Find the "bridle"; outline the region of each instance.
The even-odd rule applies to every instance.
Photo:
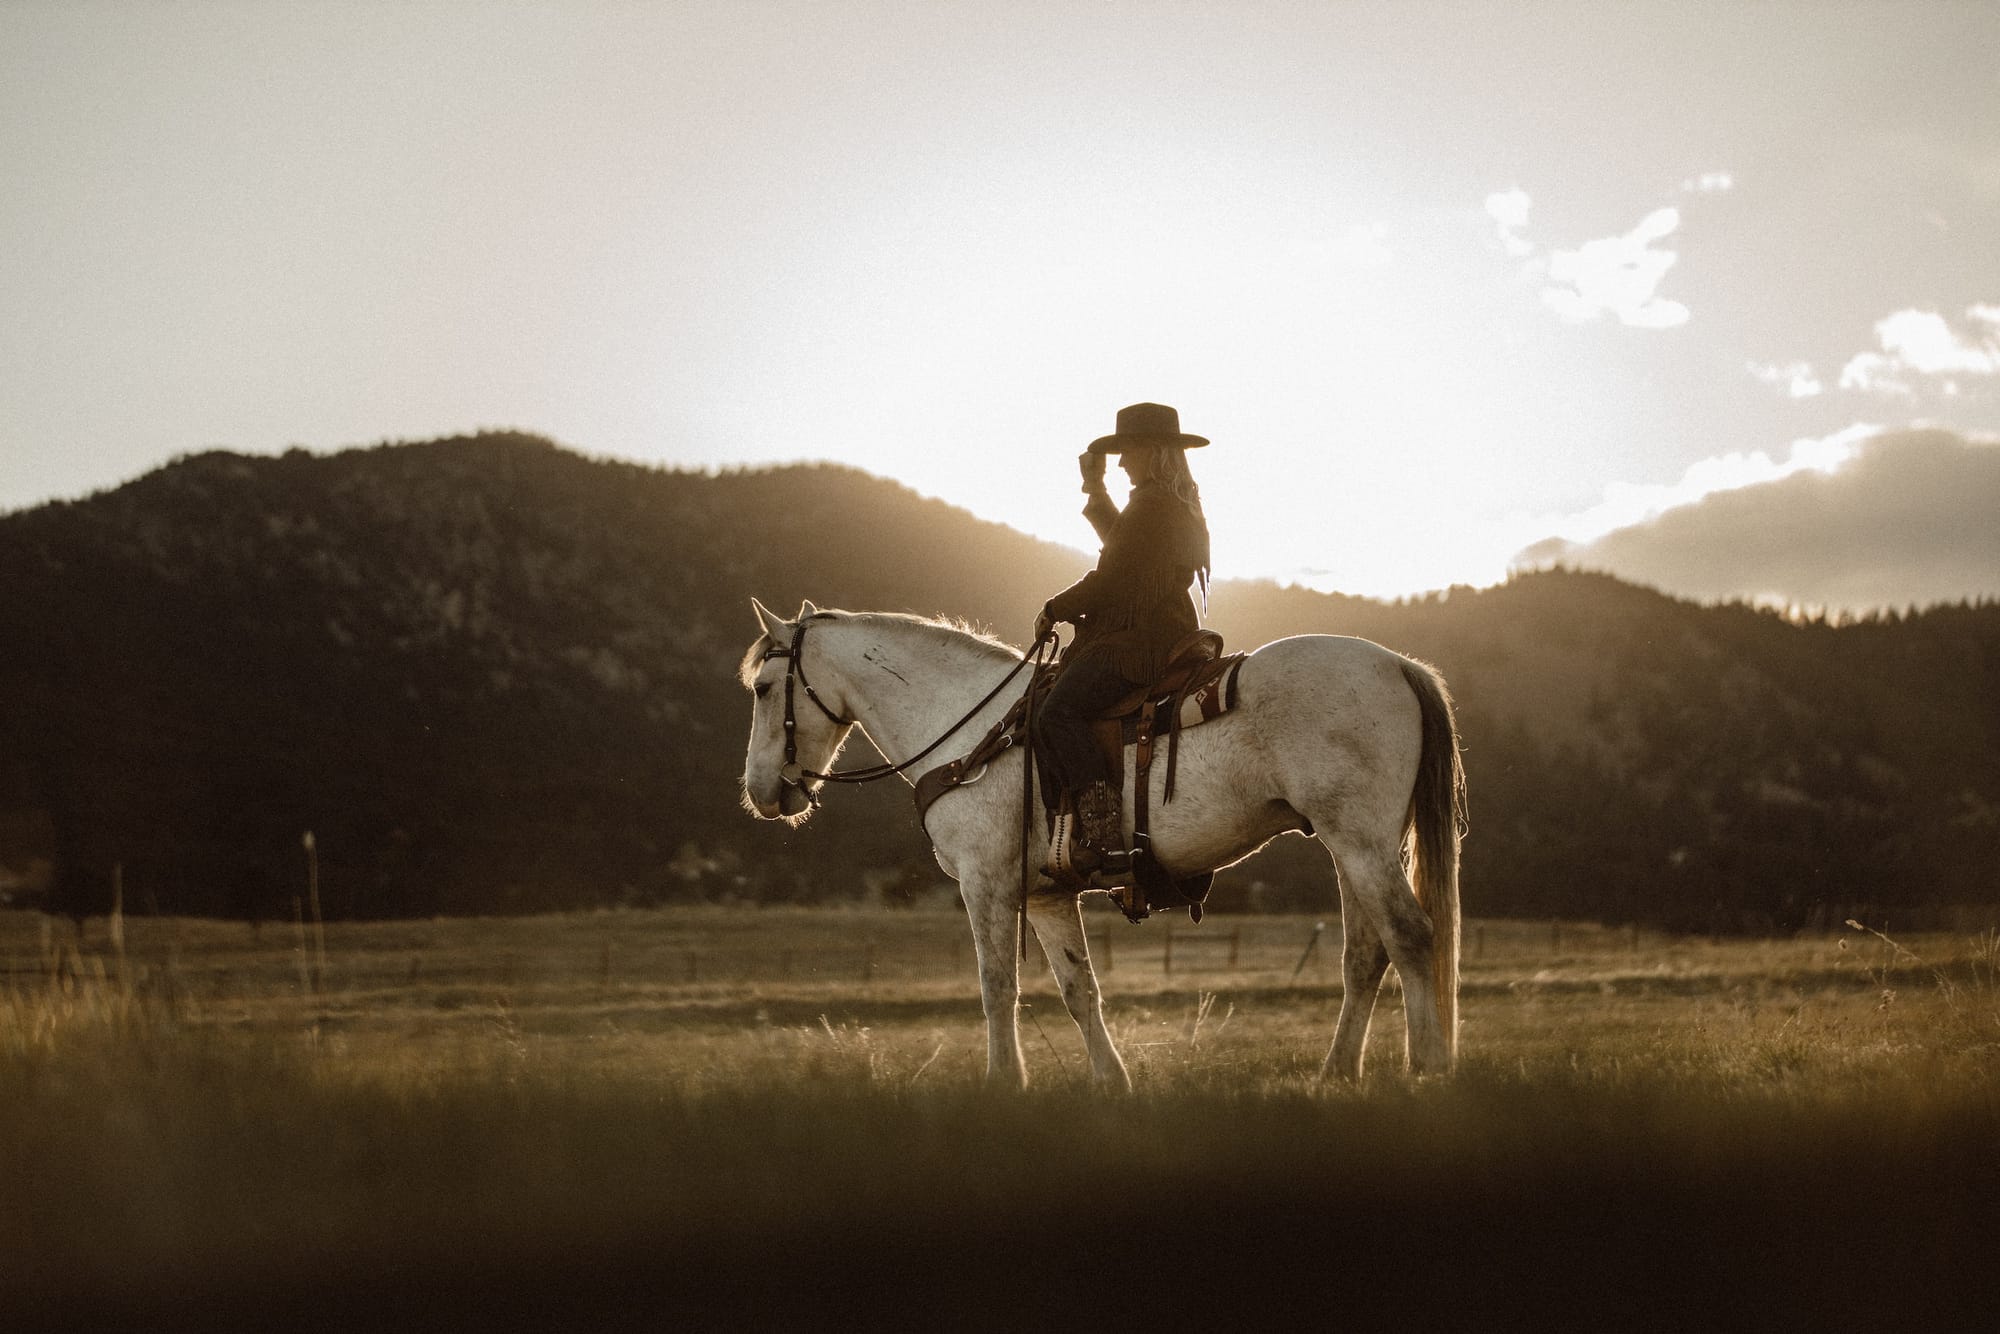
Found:
[[[783,714],[784,762],[779,775],[783,785],[799,790],[813,809],[820,804],[819,786],[827,782],[861,784],[900,774],[931,754],[990,703],[1028,664],[1041,662],[1044,638],[1009,673],[959,720],[920,751],[899,763],[886,762],[852,770],[823,772],[804,770],[797,758],[796,690],[800,688],[825,717],[841,728],[853,726],[857,720],[841,717],[820,697],[805,674],[802,652],[809,623],[822,616],[804,616],[795,624],[789,645],[774,644],[762,656],[761,663],[777,658],[787,660]]]
[[[780,772],[781,782],[788,787],[797,788],[814,808],[820,803],[818,788],[807,786],[806,780],[835,781],[835,774],[804,771],[797,759],[797,721],[795,709],[795,688],[802,685],[807,696],[831,722],[844,729],[854,721],[843,718],[830,709],[805,677],[802,665],[802,652],[809,616],[796,622],[790,643],[784,647],[774,644],[764,653],[761,662],[780,657],[787,660],[783,714],[784,762]]]

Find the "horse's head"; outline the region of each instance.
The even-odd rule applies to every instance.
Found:
[[[801,822],[812,812],[821,783],[804,775],[829,768],[852,724],[839,715],[840,704],[828,694],[829,683],[839,675],[823,656],[813,655],[817,679],[811,680],[797,655],[807,641],[800,628],[812,617],[814,625],[825,626],[833,621],[807,601],[793,620],[785,620],[752,599],[763,632],[746,655],[739,675],[754,697],[751,729],[743,781],[745,807],[760,818]]]

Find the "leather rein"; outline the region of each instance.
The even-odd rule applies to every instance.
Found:
[[[772,644],[759,661],[781,658],[787,660],[783,725],[785,757],[780,773],[781,783],[802,792],[812,809],[820,804],[820,789],[807,783],[868,783],[904,772],[932,753],[996,698],[1030,663],[1040,663],[1045,640],[1054,637],[1052,632],[1032,648],[996,686],[955,723],[923,749],[900,763],[885,762],[853,770],[820,772],[804,770],[797,759],[795,692],[802,687],[808,699],[835,725],[842,728],[853,726],[857,720],[843,717],[833,711],[818,694],[805,674],[802,653],[808,625],[816,617],[808,616],[797,621],[789,645]]]

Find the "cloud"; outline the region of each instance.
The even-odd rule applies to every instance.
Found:
[[[1936,311],[1908,309],[1893,313],[1875,324],[1878,348],[1856,354],[1843,366],[1839,382],[1842,389],[1905,397],[1917,392],[1911,377],[1991,376],[2000,373],[2000,306],[1981,303],[1966,308],[1967,331],[1961,332]],[[1945,379],[1941,387],[1948,395],[1957,393],[1957,380]]]
[[[1518,186],[1505,191],[1489,195],[1485,201],[1485,211],[1497,224],[1501,244],[1508,254],[1523,258],[1534,250],[1534,246],[1518,234],[1526,227],[1532,203],[1531,197]]]
[[[1726,171],[1709,171],[1682,182],[1681,188],[1684,193],[1705,194],[1724,192],[1731,190],[1735,184],[1733,175]]]
[[[1586,242],[1576,250],[1556,250],[1549,256],[1548,275],[1553,285],[1543,289],[1543,301],[1566,321],[1581,323],[1612,315],[1627,326],[1658,329],[1682,325],[1690,318],[1687,306],[1656,295],[1661,281],[1678,260],[1676,252],[1655,246],[1679,227],[1680,212],[1667,206],[1650,212],[1630,233]]]
[[[1566,548],[1592,542],[1620,529],[1643,523],[1718,493],[1778,481],[1803,472],[1832,473],[1855,458],[1861,443],[1880,429],[1864,422],[1823,438],[1795,440],[1786,458],[1780,462],[1761,450],[1728,453],[1695,462],[1673,483],[1640,484],[1615,482],[1607,486],[1599,503],[1570,515],[1544,517],[1539,524]]]
[[[1973,339],[1962,339],[1938,313],[1906,309],[1878,322],[1877,330],[1883,349],[1913,370],[1929,375],[1957,372],[1986,375],[2000,369],[2000,326],[1989,334],[1975,334]],[[2000,317],[1992,307],[1973,306],[1967,315],[1982,323],[2000,325]]]
[[[1864,352],[1853,357],[1842,369],[1839,380],[1839,388],[1906,398],[1915,394],[1915,388],[1909,381],[1898,376],[1898,366],[1893,358],[1877,352]]]
[[[1824,391],[1825,386],[1809,363],[1800,360],[1784,364],[1750,362],[1746,367],[1754,377],[1765,384],[1784,387],[1791,398],[1798,399],[1817,396]]]
[[[1584,541],[1546,540],[1519,553],[1517,568],[1559,562],[1604,571],[1682,596],[1709,599],[1742,599],[1856,610],[2000,595],[2000,480],[2000,441],[1927,428],[1856,435],[1859,429],[1826,440],[1801,442],[1772,478],[1716,491]]]

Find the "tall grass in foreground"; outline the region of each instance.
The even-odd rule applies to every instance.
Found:
[[[957,1006],[845,1009],[837,995],[809,1022],[709,1022],[698,1008],[642,1029],[613,1007],[586,1024],[571,1001],[495,991],[445,1009],[382,996],[383,1023],[333,1022],[315,999],[280,1026],[248,1022],[167,989],[159,973],[128,982],[79,958],[0,995],[0,1298],[43,1313],[149,1310],[180,1295],[225,1314],[363,1293],[561,1294],[614,1309],[635,1289],[667,1304],[766,1300],[793,1277],[813,1275],[821,1303],[868,1302],[888,1271],[921,1264],[938,1300],[987,1312],[972,1325],[1019,1327],[1018,1305],[988,1305],[987,1269],[1044,1293],[1098,1274],[1128,1294],[1165,1266],[1193,1260],[1263,1273],[1272,1291],[1309,1281],[1356,1313],[1383,1291],[1421,1297],[1446,1279],[1498,1302],[1530,1280],[1639,1283],[1664,1264],[1685,1296],[1764,1286],[1795,1316],[1818,1296],[1851,1294],[1855,1274],[1917,1311],[1988,1266],[2000,1204],[2000,1020],[1990,939],[1933,964],[1856,936],[1866,958],[1836,986],[1808,971],[1788,982],[1701,990],[1496,986],[1467,1005],[1466,1061],[1455,1078],[1414,1082],[1399,1074],[1400,1013],[1385,1005],[1361,1087],[1317,1083],[1334,998],[1199,988],[1110,1007],[1140,1092],[1131,1098],[1092,1094],[1069,1020],[1039,1000],[1023,1023],[1037,1084],[1020,1097],[982,1091],[978,1026]]]

